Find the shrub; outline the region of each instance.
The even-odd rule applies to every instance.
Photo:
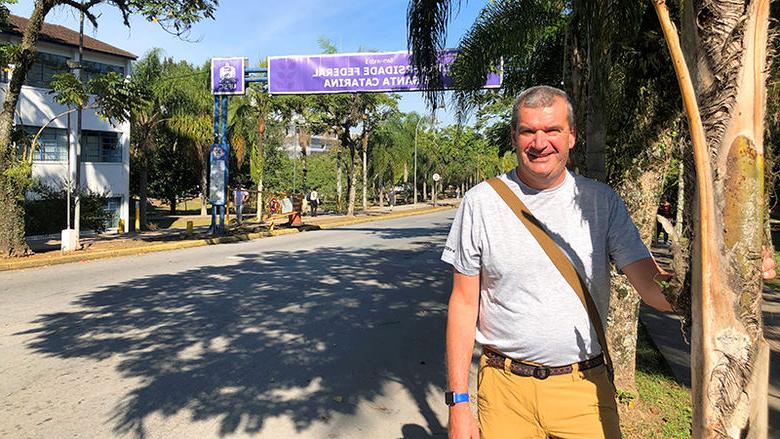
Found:
[[[25,217],[25,235],[33,235],[56,234],[67,227],[67,192],[65,188],[58,188],[38,183],[33,186],[29,192],[34,196],[24,201]],[[111,223],[115,213],[105,209],[109,193],[100,193],[89,190],[81,190],[81,218],[80,229],[85,230],[91,230],[97,233],[101,233],[105,231],[107,225]],[[71,202],[76,198],[72,195]]]

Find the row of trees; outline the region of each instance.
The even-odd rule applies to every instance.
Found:
[[[382,203],[391,187],[404,184],[408,187],[415,181],[415,149],[417,157],[417,181],[420,194],[428,194],[434,172],[441,174],[440,188],[451,186],[464,187],[512,166],[512,158],[502,160],[499,156],[499,148],[471,127],[438,127],[432,117],[397,111],[398,95],[356,94],[317,96],[269,96],[257,86],[251,86],[245,96],[231,98],[228,119],[228,133],[230,148],[230,186],[243,185],[256,190],[259,213],[265,194],[280,192],[304,192],[316,187],[321,197],[334,201],[337,209],[351,215],[360,203],[365,209],[370,201]],[[212,138],[211,106],[213,101],[208,91],[208,65],[198,66],[164,57],[158,48],[146,53],[135,65],[135,80],[147,86],[151,98],[132,121],[132,190],[144,200],[149,196],[166,200],[173,210],[179,199],[200,196],[202,214],[206,215],[208,151]],[[323,136],[329,147],[327,152],[312,155],[308,152],[313,134]],[[297,144],[300,149],[289,157],[284,142]],[[322,40],[326,52],[332,47],[326,40]],[[142,223],[145,224],[145,211],[141,211]],[[362,191],[362,204],[357,198]]]
[[[231,147],[230,186],[243,185],[256,189],[258,213],[263,203],[264,194],[276,192],[304,192],[315,187],[324,198],[336,201],[336,209],[353,216],[360,189],[364,210],[371,199],[381,203],[390,188],[402,183],[409,184],[417,180],[420,193],[427,193],[433,172],[442,175],[440,187],[467,185],[511,167],[511,160],[501,159],[499,153],[506,154],[506,148],[500,149],[473,128],[438,128],[432,118],[414,113],[405,114],[397,110],[399,96],[392,94],[351,94],[304,96],[270,96],[259,87],[252,85],[245,96],[231,98],[228,119],[228,141]],[[208,147],[212,140],[211,110],[212,98],[208,92],[208,65],[196,66],[163,58],[159,50],[152,50],[136,63],[134,80],[145,84],[153,98],[134,121],[133,134],[134,187],[141,198],[144,210],[147,195],[165,199],[174,208],[178,199],[200,193],[201,213],[206,214]],[[310,156],[308,151],[313,134],[333,139],[329,153]],[[300,149],[292,159],[284,150],[285,138],[292,136]],[[335,47],[326,37],[319,42],[324,53],[336,53]],[[173,160],[185,162],[187,166],[171,166]],[[417,175],[415,180],[415,148],[417,152]],[[147,215],[142,211],[142,224]]]

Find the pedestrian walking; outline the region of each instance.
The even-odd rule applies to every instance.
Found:
[[[388,198],[389,210],[392,211],[396,201],[396,191],[395,187],[392,187],[388,193]]]
[[[239,184],[234,191],[234,203],[237,221],[238,226],[242,224],[242,218],[244,205],[249,195],[248,191]]]
[[[672,207],[668,200],[664,197],[661,202],[659,206],[657,214],[667,219],[671,222],[673,217],[672,212]],[[669,235],[660,222],[656,220],[656,232],[655,236],[658,243],[664,245],[669,246]],[[659,239],[659,231],[661,236]]]
[[[311,215],[316,218],[319,204],[320,201],[318,193],[315,187],[307,194],[306,198],[309,204],[310,208]]]

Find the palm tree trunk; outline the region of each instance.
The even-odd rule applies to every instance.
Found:
[[[308,169],[307,165],[308,149],[311,139],[311,135],[305,127],[301,127],[299,130],[299,143],[301,152],[302,168],[302,188],[304,193],[308,191],[307,179]]]
[[[345,128],[343,128],[340,136],[340,140],[337,151],[337,176],[336,180],[337,198],[337,211],[341,214],[343,211],[343,190],[342,186],[343,172],[343,165],[342,152],[344,147],[350,144],[351,141],[349,131],[349,125]]]
[[[610,305],[606,331],[607,341],[614,368],[614,381],[617,389],[637,395],[635,376],[637,329],[640,297],[625,277],[613,270],[611,274],[611,282]],[[641,165],[631,168],[617,189],[627,208],[630,216],[637,227],[645,245],[650,246],[655,230],[657,208],[663,188],[664,179],[669,167],[671,156],[660,152],[671,148],[666,144],[672,137],[672,133],[678,129],[678,124],[672,124],[660,135],[660,140],[649,146],[650,151],[659,151],[659,153],[649,153],[646,165]]]
[[[593,15],[588,24],[588,44],[587,59],[588,79],[586,103],[587,107],[586,122],[586,172],[589,177],[605,182],[607,177],[606,172],[606,158],[605,154],[606,146],[606,82],[610,66],[609,59],[609,43],[604,35],[603,23],[605,22],[604,17],[607,13],[605,0],[592,1]]]
[[[261,176],[257,183],[257,195],[256,210],[257,208],[256,217],[258,222],[262,222],[263,218],[263,180]]]
[[[357,148],[353,141],[350,145],[350,175],[348,183],[348,199],[347,216],[354,216],[356,195],[357,169],[359,165],[360,157],[358,153]]]
[[[769,1],[739,2],[722,2],[715,0],[686,2],[682,17],[685,42],[698,42],[698,47],[688,53],[688,64],[693,68],[690,79],[679,49],[679,43],[664,2],[658,1],[655,6],[674,60],[692,131],[698,183],[695,214],[696,234],[693,248],[692,325],[691,359],[692,363],[693,436],[699,438],[767,438],[767,393],[769,362],[769,350],[763,335],[761,263],[762,246],[772,246],[764,234],[766,217],[764,194],[764,125],[769,9]]]
[[[362,175],[363,179],[362,181],[363,185],[362,192],[362,206],[364,213],[368,208],[367,185],[368,185],[367,164],[368,135],[367,130],[366,132],[365,127],[362,134]]]

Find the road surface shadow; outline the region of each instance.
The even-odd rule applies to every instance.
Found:
[[[377,250],[336,247],[307,251],[284,251],[239,255],[240,260],[231,266],[197,268],[175,274],[155,275],[105,287],[80,296],[74,303],[74,311],[43,315],[36,319],[28,347],[39,353],[60,358],[121,359],[118,368],[122,377],[140,379],[140,386],[127,393],[113,410],[114,431],[145,438],[145,419],[153,413],[168,417],[187,409],[194,420],[220,419],[220,435],[260,432],[266,420],[281,416],[290,418],[299,432],[339,414],[355,414],[359,403],[378,399],[388,384],[398,383],[412,397],[427,426],[407,424],[403,437],[432,437],[446,432],[426,400],[430,393],[438,394],[445,386],[443,346],[450,268],[438,260],[439,244],[410,250]],[[398,230],[395,236],[415,236]]]

